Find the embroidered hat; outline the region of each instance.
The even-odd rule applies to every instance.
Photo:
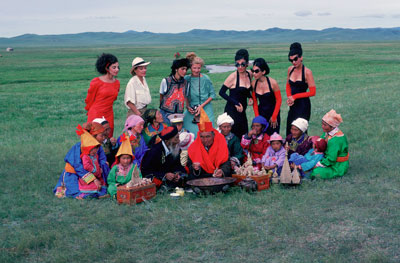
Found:
[[[134,159],[134,156],[132,152],[132,149],[130,141],[131,141],[129,136],[127,136],[124,132],[121,136],[121,144],[116,155],[116,157],[118,157],[125,154],[128,155],[132,156],[133,159],[132,160]]]
[[[82,125],[84,129],[90,133],[90,134],[94,136],[103,132],[104,132],[105,129],[104,128],[102,125],[96,122],[87,122]]]
[[[167,140],[172,138],[178,134],[178,132],[177,127],[173,126],[169,127],[167,127],[162,130],[160,135],[159,135],[162,140]]]
[[[225,123],[228,123],[232,125],[234,124],[234,121],[231,116],[229,116],[226,112],[218,116],[217,121],[217,125],[218,127]]]
[[[79,134],[81,141],[81,157],[84,155],[88,155],[90,151],[91,150],[95,147],[101,144],[86,130],[80,125],[79,125],[75,128],[77,129],[76,132],[78,136]]]
[[[283,139],[281,135],[280,135],[276,132],[274,132],[271,136],[269,140],[266,140],[270,143],[273,141],[281,141],[283,144]]]
[[[308,128],[308,121],[306,119],[302,118],[298,118],[294,121],[293,121],[291,125],[293,125],[297,127],[299,129],[304,133]]]
[[[180,141],[179,145],[182,150],[187,150],[189,147],[194,141],[194,134],[189,132],[182,132],[179,136]]]
[[[328,124],[333,127],[338,127],[343,121],[340,114],[337,114],[335,110],[333,109],[330,110],[330,111],[323,116],[322,120]]]
[[[327,143],[326,140],[317,136],[312,136],[311,139],[313,143],[316,147],[316,151],[321,152],[325,152],[327,147]]]
[[[184,114],[172,114],[168,116],[169,119],[171,123],[179,123],[183,122],[184,116]]]
[[[200,117],[200,122],[198,123],[198,127],[200,132],[209,132],[214,131],[214,129],[212,125],[212,123],[209,118],[207,114],[203,108],[201,108]]]

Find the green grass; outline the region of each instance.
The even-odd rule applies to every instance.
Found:
[[[91,261],[120,262],[258,262],[400,262],[400,186],[398,160],[400,155],[399,116],[400,51],[397,43],[304,44],[304,63],[313,71],[318,93],[312,100],[312,115],[310,123],[310,134],[321,134],[320,119],[332,107],[342,114],[344,121],[341,127],[348,137],[350,153],[350,170],[343,178],[327,181],[311,181],[295,188],[286,188],[275,185],[267,191],[251,194],[233,188],[228,194],[201,197],[187,195],[179,200],[171,200],[168,195],[158,195],[148,203],[132,206],[119,205],[113,200],[86,200],[58,199],[53,196],[52,190],[64,166],[63,158],[70,147],[79,140],[74,131],[76,125],[85,121],[84,100],[91,79],[96,76],[94,65],[97,55],[103,52],[113,53],[119,58],[121,89],[114,106],[116,134],[120,134],[127,113],[122,99],[129,77],[130,64],[135,55],[151,61],[147,79],[152,92],[153,106],[157,107],[159,83],[169,72],[174,53],[194,51],[209,64],[222,64],[233,63],[234,52],[242,46],[220,45],[127,47],[123,46],[110,46],[102,48],[23,48],[11,53],[2,53],[0,72],[0,205],[0,262],[84,262]],[[252,45],[245,46],[249,50],[251,59],[263,57],[270,62],[271,76],[278,81],[285,101],[285,85],[288,63],[287,58],[288,44]],[[217,92],[229,73],[209,74]],[[222,113],[225,103],[219,96],[213,103],[216,115]],[[284,104],[281,109],[283,134],[288,110]],[[248,115],[253,116],[249,108]]]

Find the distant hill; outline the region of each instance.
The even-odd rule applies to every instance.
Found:
[[[107,32],[89,32],[73,34],[47,35],[26,34],[15,37],[7,38],[0,38],[0,46],[4,47],[9,46],[76,46],[118,44],[174,44],[217,43],[277,43],[297,41],[302,42],[346,42],[369,41],[395,41],[400,40],[400,26],[393,28],[374,28],[356,29],[330,28],[322,30],[312,30],[271,28],[266,30],[236,31],[232,30],[216,30],[194,29],[188,32],[176,33],[160,33],[129,31],[121,33]]]

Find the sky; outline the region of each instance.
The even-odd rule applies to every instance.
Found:
[[[229,30],[263,30],[275,27],[287,29],[313,29],[318,30],[334,27],[351,28],[400,27],[400,0],[382,0],[378,1],[362,0],[272,0],[204,0],[200,1],[164,0],[34,0],[0,0],[0,37],[12,37],[28,33],[44,35],[49,34],[64,34],[86,32],[124,32],[129,30],[140,31],[149,31],[159,33],[171,33],[184,32],[194,29]]]

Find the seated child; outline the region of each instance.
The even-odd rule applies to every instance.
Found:
[[[122,142],[117,154],[116,155],[116,163],[111,170],[109,174],[107,179],[108,183],[108,187],[107,192],[113,197],[115,197],[117,193],[117,186],[123,185],[127,183],[131,180],[132,174],[136,165],[133,162],[134,157],[132,153],[132,150],[130,142],[129,137],[124,134],[120,137]],[[142,177],[140,170],[139,172],[140,179]]]
[[[86,182],[81,178],[79,178],[79,187],[80,191],[84,194],[98,194],[98,196],[102,196],[106,195],[106,188],[107,190],[106,184],[102,176],[102,170],[99,163],[99,158],[97,153],[101,145],[98,145],[91,148],[88,153],[82,153],[81,157],[83,168],[87,171],[93,174],[95,178],[93,181],[94,185]]]
[[[295,164],[291,166],[293,167],[296,166],[300,171],[300,173],[302,177],[306,176],[305,172],[311,172],[311,171],[318,162],[324,157],[324,153],[326,149],[327,145],[327,142],[322,138],[317,137],[319,136],[314,136],[311,138],[313,143],[313,148],[311,149],[303,156],[297,153],[293,153],[290,158],[288,162]]]
[[[284,147],[283,146],[283,139],[278,133],[274,132],[268,141],[270,144],[262,158],[262,162],[263,166],[266,170],[271,170],[275,172],[275,171],[279,173],[283,165],[285,158],[286,151]]]

